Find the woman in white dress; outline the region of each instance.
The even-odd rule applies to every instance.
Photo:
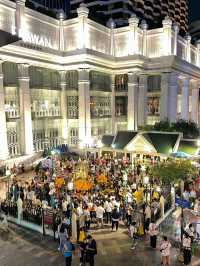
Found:
[[[73,209],[72,212],[72,239],[73,241],[77,241],[77,218],[76,209]]]
[[[170,254],[171,244],[168,240],[166,236],[163,236],[163,240],[160,246],[161,257],[162,259],[163,266],[170,266]]]

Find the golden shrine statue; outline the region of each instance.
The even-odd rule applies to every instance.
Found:
[[[74,175],[74,186],[76,191],[87,191],[91,189],[92,187],[92,183],[89,176],[88,175],[88,163],[85,161],[80,161],[77,166]]]

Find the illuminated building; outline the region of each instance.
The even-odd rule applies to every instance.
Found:
[[[199,106],[200,46],[192,46],[190,35],[183,38],[178,35],[178,26],[172,26],[172,22],[168,17],[163,20],[163,27],[149,30],[145,22],[139,23],[139,19],[133,15],[129,20],[129,26],[116,28],[114,22],[110,20],[110,29],[87,18],[89,10],[83,5],[78,9],[78,16],[73,19],[64,20],[62,12],[57,20],[25,7],[25,0],[18,0],[16,3],[8,0],[0,0],[0,30],[18,35],[23,40],[0,48],[0,137],[1,143],[0,158],[5,159],[9,156],[28,154],[63,143],[67,143],[72,146],[85,145],[92,145],[92,140],[96,141],[104,134],[114,134],[119,130],[134,130],[141,126],[166,119],[172,122],[179,118],[199,122],[198,111]]]

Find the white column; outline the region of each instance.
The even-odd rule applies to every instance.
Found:
[[[191,60],[191,37],[188,33],[185,37],[187,43],[186,50],[186,58],[187,62],[189,62],[190,64]]]
[[[66,86],[66,71],[60,71],[61,83],[60,82],[61,92],[61,105],[62,123],[62,143],[67,144],[68,140],[68,128],[67,111],[67,103]]]
[[[2,65],[3,61],[0,61],[0,146],[0,160],[3,160],[8,158],[9,154],[8,150],[7,133],[6,119],[5,108],[5,98],[3,80],[3,76]]]
[[[110,28],[110,55],[115,56],[115,38],[114,33],[116,25],[113,19],[111,18],[110,18],[107,23],[106,26]]]
[[[175,122],[177,119],[177,106],[178,88],[178,81],[179,77],[178,73],[173,73],[175,72],[171,73],[170,72],[169,83],[169,90],[168,107],[168,120],[171,122]]]
[[[197,60],[196,64],[199,68],[200,66],[200,41],[199,39],[196,43],[197,51],[197,59],[195,60]]]
[[[173,24],[174,38],[174,45],[173,54],[176,55],[177,55],[177,49],[178,39],[179,27],[177,23],[175,23]]]
[[[147,32],[148,26],[145,20],[142,20],[141,24],[140,25],[141,29],[143,30],[143,34],[142,47],[142,52],[143,56],[147,56],[148,55],[147,48]]]
[[[89,10],[84,3],[81,3],[79,8],[77,10],[79,22],[79,32],[77,40],[78,40],[77,46],[79,49],[88,48],[88,34],[87,19],[89,12]]]
[[[162,73],[161,84],[161,89],[160,108],[160,121],[169,120],[169,122],[175,122],[177,118],[177,105],[178,85],[178,73],[174,72],[173,73],[169,73],[165,72],[167,73]]]
[[[112,122],[111,120],[112,126],[112,134],[115,134],[116,132],[116,126],[115,111],[115,75],[112,75],[111,80],[111,116]]]
[[[189,78],[185,77],[182,80],[182,87],[181,104],[181,118],[185,120],[188,120],[189,118]]]
[[[137,111],[138,101],[138,77],[136,74],[132,73],[128,73],[128,130],[137,130],[138,124],[138,115]]]
[[[62,10],[58,15],[59,23],[59,49],[60,51],[64,51],[65,49],[64,34],[64,29],[63,22],[65,19],[65,14]]]
[[[18,64],[18,80],[19,88],[20,108],[20,149],[22,154],[32,154],[34,149],[33,148],[33,134],[32,129],[31,110],[31,106],[30,91],[29,82],[30,80],[28,70],[29,64],[25,64],[21,63],[23,64]]]
[[[140,126],[144,126],[146,124],[147,110],[147,77],[149,76],[145,75],[140,75],[139,78],[139,83],[138,100],[138,125]]]
[[[192,105],[191,120],[197,124],[198,124],[198,118],[199,102],[199,88],[198,81],[196,80],[192,80]]]
[[[79,102],[79,140],[82,142],[89,140],[91,137],[91,125],[90,106],[90,87],[89,74],[89,70],[87,69],[80,69],[79,72],[78,90]]]
[[[168,105],[169,89],[169,73],[162,73],[161,78],[161,88],[160,105],[160,120],[163,121],[168,119]]]
[[[169,17],[165,17],[165,18],[162,23],[163,25],[163,55],[167,56],[172,54],[172,21]]]
[[[20,30],[22,30],[23,24],[24,12],[25,8],[25,4],[26,0],[16,0],[16,10],[15,17],[16,33],[19,37],[20,35]]]
[[[129,20],[129,46],[128,44],[129,55],[139,54],[138,53],[138,26],[139,20],[135,14],[133,14]]]

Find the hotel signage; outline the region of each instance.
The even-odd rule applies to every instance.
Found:
[[[29,43],[36,45],[45,47],[49,48],[53,48],[53,46],[50,39],[44,36],[41,36],[37,34],[29,32],[29,31],[22,29],[20,29],[19,33],[19,37],[22,38],[23,41]]]

